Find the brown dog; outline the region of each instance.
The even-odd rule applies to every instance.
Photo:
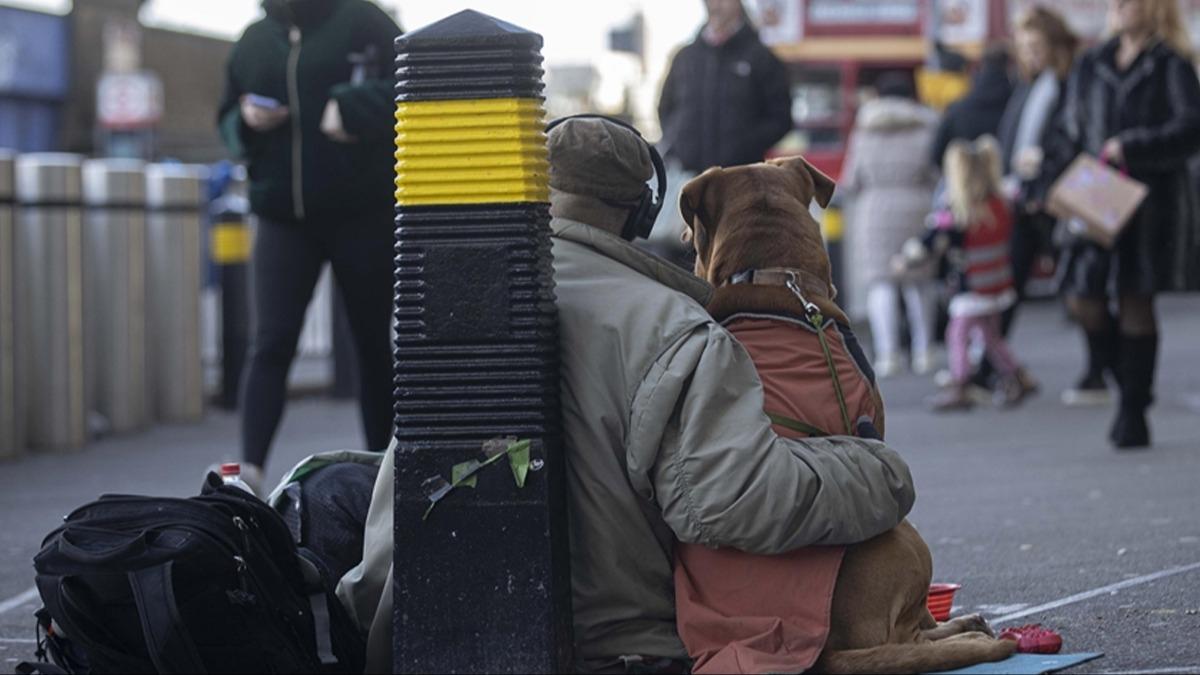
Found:
[[[718,288],[708,310],[720,321],[737,314],[808,316],[797,294],[802,295],[826,317],[848,325],[843,311],[834,302],[831,270],[819,227],[808,211],[813,200],[826,207],[834,190],[833,181],[797,156],[744,167],[710,169],[685,185],[679,202],[697,254],[695,273]],[[915,673],[953,669],[1006,658],[1016,650],[1014,642],[995,639],[985,620],[977,615],[960,617],[938,625],[925,605],[932,576],[932,560],[927,544],[906,520],[893,530],[846,549],[833,589],[829,635],[815,664],[815,671],[837,673]],[[747,270],[792,270],[793,289],[774,281],[730,284],[731,279],[745,280]],[[883,405],[872,381],[868,396],[874,399],[876,429],[883,433]],[[802,377],[813,377],[810,367]]]

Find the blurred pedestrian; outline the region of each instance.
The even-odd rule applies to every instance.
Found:
[[[249,164],[251,210],[258,216],[252,262],[252,300],[254,327],[248,362],[241,389],[243,477],[258,481],[284,408],[288,375],[313,289],[326,262],[330,262],[347,311],[359,364],[361,413],[368,447],[382,450],[388,443],[392,420],[389,322],[392,293],[392,133],[393,101],[390,56],[400,27],[376,5],[365,0],[264,0],[265,17],[248,27],[234,48],[228,63],[226,91],[219,111],[219,126],[227,146]]]
[[[933,401],[934,410],[941,411],[968,409],[975,403],[968,392],[970,373],[969,349],[973,339],[980,342],[1002,378],[999,390],[1005,405],[1015,405],[1037,390],[1037,384],[1016,360],[1000,330],[1000,316],[1016,299],[1009,256],[1012,216],[1002,191],[1000,151],[993,136],[985,136],[974,143],[956,139],[947,149],[944,169],[948,207],[934,212],[929,231],[922,240],[909,240],[895,266],[902,269],[925,263],[932,257],[945,257],[950,264],[950,281],[953,293],[949,307],[950,321],[945,335],[952,381]]]
[[[707,19],[696,38],[673,57],[657,106],[663,136],[658,146],[667,166],[667,203],[678,204],[680,187],[710,166],[729,166],[761,162],[766,152],[793,128],[789,77],[786,68],[760,40],[740,0],[705,0]],[[690,271],[695,250],[680,241],[686,226],[676,208],[664,209],[645,247]]]
[[[760,40],[740,0],[705,0],[708,20],[693,42],[683,47],[673,59],[660,96],[658,112],[663,133],[662,148],[667,159],[678,163],[684,171],[696,174],[712,166],[731,166],[761,161],[768,150],[793,128],[789,78],[785,67]]]
[[[972,80],[971,88],[963,98],[947,107],[928,156],[931,164],[940,170],[949,144],[955,140],[973,141],[985,135],[998,136],[1002,116],[1013,90],[1013,86],[1009,71],[1009,55],[1002,46],[992,46],[984,55]]]
[[[907,311],[911,336],[912,370],[925,375],[934,365],[931,351],[935,296],[932,264],[896,272],[890,263],[908,239],[922,235],[938,174],[927,162],[938,120],[935,112],[917,103],[911,75],[892,71],[881,76],[875,85],[879,97],[865,103],[859,111],[850,141],[840,187],[842,195],[852,200],[851,219],[848,235],[850,258],[866,283],[868,312],[874,344],[874,368],[881,377],[893,376],[904,366],[900,351],[900,296]]]
[[[1055,121],[1063,109],[1065,84],[1078,49],[1079,41],[1062,17],[1052,9],[1037,4],[1019,14],[1014,26],[1014,46],[1020,79],[1009,101],[1001,121],[1000,138],[1009,193],[1013,195],[1013,231],[1011,251],[1014,289],[1018,299],[1002,316],[1001,333],[1008,337],[1019,304],[1024,300],[1028,283],[1038,256],[1053,250],[1052,235],[1056,220],[1043,210],[1052,177],[1042,170],[1043,146],[1055,128]],[[994,370],[990,360],[984,359],[975,381],[987,387]]]
[[[1108,437],[1117,448],[1147,447],[1152,442],[1145,414],[1152,401],[1160,333],[1153,300],[1160,290],[1200,290],[1200,232],[1195,189],[1186,170],[1188,162],[1200,148],[1200,84],[1192,61],[1191,45],[1176,0],[1110,0],[1109,16],[1115,36],[1082,56],[1070,75],[1060,130],[1046,148],[1047,173],[1056,177],[1082,151],[1101,158],[1148,186],[1149,194],[1110,250],[1088,240],[1075,241],[1065,253],[1061,266],[1067,303],[1086,332],[1089,349],[1088,368],[1076,389],[1093,391],[1104,388],[1103,371],[1112,369],[1120,388],[1120,404]]]

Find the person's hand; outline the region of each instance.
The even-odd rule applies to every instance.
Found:
[[[340,112],[340,108],[336,99],[329,99],[323,113],[320,128],[323,133],[332,140],[341,143],[352,143],[357,142],[357,138],[347,133],[343,125],[342,117]]]
[[[281,125],[289,117],[289,110],[287,106],[280,106],[276,108],[268,108],[252,103],[246,95],[240,99],[240,113],[245,124],[253,130],[261,133],[269,131]]]
[[[1101,159],[1117,166],[1125,165],[1125,161],[1122,143],[1118,138],[1114,137],[1108,139],[1104,144],[1101,151]]]
[[[1040,172],[1044,156],[1042,148],[1034,146],[1022,149],[1017,155],[1014,162],[1014,167],[1018,176],[1023,180],[1031,180],[1037,177]]]

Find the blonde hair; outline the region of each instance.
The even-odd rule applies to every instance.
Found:
[[[1002,171],[999,145],[994,137],[986,135],[971,143],[960,139],[951,143],[946,152],[944,167],[949,204],[956,221],[970,228],[995,223],[989,204],[990,199],[1000,193]]]
[[[1043,5],[1034,5],[1023,11],[1015,21],[1014,28],[1019,31],[1035,32],[1041,35],[1046,41],[1051,53],[1050,65],[1060,78],[1066,78],[1074,61],[1080,43],[1079,39],[1059,13]],[[1025,63],[1018,59],[1018,65],[1025,79],[1030,80],[1039,74],[1027,71]]]
[[[1194,47],[1187,26],[1183,20],[1178,0],[1140,0],[1143,4],[1153,35],[1161,40],[1178,53],[1189,60],[1194,57]],[[1114,15],[1110,10],[1109,15],[1109,34],[1115,34]]]

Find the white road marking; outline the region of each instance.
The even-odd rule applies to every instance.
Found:
[[[1187,675],[1190,673],[1200,673],[1200,665],[1180,665],[1180,667],[1172,668],[1152,668],[1149,670],[1100,670],[1097,675],[1116,675],[1119,673],[1122,675]]]
[[[32,588],[16,596],[0,602],[0,616],[15,609],[22,607],[31,602],[38,597],[38,592],[36,588]]]
[[[0,643],[25,644],[35,644],[38,642],[34,639],[30,638],[0,638]]]
[[[1123,589],[1195,570],[1200,568],[1200,561],[1188,565],[1172,568],[1149,574],[1132,578],[1102,587],[1072,595],[1064,598],[992,619],[988,622],[996,625],[1084,601],[1102,595],[1114,593]]]
[[[981,613],[991,615],[1001,615],[1016,612],[1024,609],[1030,606],[1029,603],[1016,603],[1014,604],[985,604],[977,606],[977,610]]]

